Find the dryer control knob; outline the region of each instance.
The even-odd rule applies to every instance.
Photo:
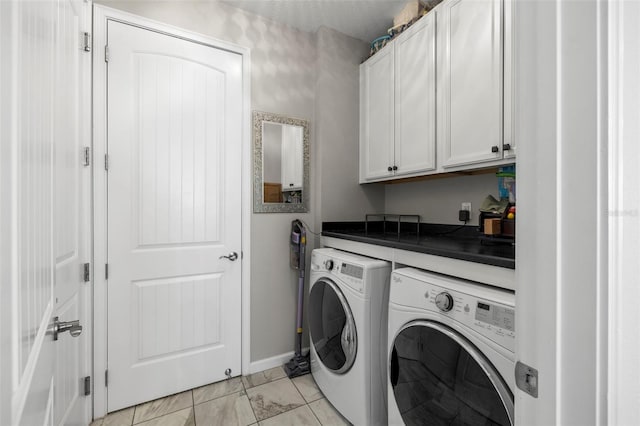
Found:
[[[445,312],[452,310],[453,306],[454,305],[452,296],[448,293],[446,292],[442,292],[436,296],[435,301],[436,306],[442,311]]]
[[[327,270],[330,271],[333,269],[334,264],[333,260],[330,259],[325,261],[324,265]]]

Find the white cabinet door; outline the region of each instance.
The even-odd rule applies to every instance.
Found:
[[[283,191],[298,191],[302,189],[303,177],[303,128],[299,126],[282,125],[282,161],[281,165],[282,169],[281,176],[282,187]]]
[[[512,26],[514,19],[514,11],[513,0],[504,0],[504,79],[503,83],[504,87],[504,118],[503,154],[504,158],[515,161],[516,153],[516,145],[515,124],[514,120],[515,114],[514,87],[514,67],[513,62],[515,57],[513,49],[514,45]]]
[[[503,78],[501,0],[453,0],[442,4],[442,18],[439,22],[439,45],[442,50],[441,60],[438,64],[442,90],[440,107],[441,133],[443,152],[443,167],[449,167],[466,165],[502,159],[503,130],[502,123]]]
[[[435,170],[436,127],[435,32],[436,10],[423,18],[405,33],[400,36],[395,43],[395,158],[394,167],[396,176]]]
[[[369,60],[361,65],[360,98],[361,127],[360,136],[360,183],[375,179],[393,176],[394,152],[393,142],[394,138],[394,44],[385,47]]]

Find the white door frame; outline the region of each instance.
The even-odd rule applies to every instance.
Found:
[[[94,418],[103,417],[107,412],[106,370],[107,366],[107,285],[105,278],[105,267],[107,256],[107,182],[104,162],[107,138],[106,103],[106,79],[105,46],[107,42],[107,20],[114,20],[157,32],[236,53],[242,56],[243,67],[242,158],[242,180],[241,184],[242,200],[242,266],[241,270],[242,314],[242,337],[241,352],[243,373],[249,372],[250,362],[250,226],[252,199],[252,161],[250,99],[250,49],[189,31],[107,7],[94,5],[93,26],[93,118],[94,196],[93,202],[94,216],[93,232],[94,238],[94,375]]]

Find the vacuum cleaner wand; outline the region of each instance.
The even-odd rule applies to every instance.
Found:
[[[306,231],[302,222],[296,219],[292,223],[291,230],[290,253],[290,268],[299,270],[298,277],[298,296],[297,307],[296,330],[296,339],[294,356],[289,362],[285,363],[284,368],[289,378],[300,376],[310,372],[309,354],[302,355],[303,312],[304,296],[305,262]]]

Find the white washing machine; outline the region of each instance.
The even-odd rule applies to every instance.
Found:
[[[391,270],[389,262],[369,258],[332,249],[324,248],[312,251],[308,316],[311,345],[311,372],[320,389],[335,408],[354,425],[375,425],[386,424],[387,417],[386,410],[386,340],[389,282]]]
[[[388,350],[389,368],[388,391],[388,424],[393,425],[513,425],[515,379],[514,378],[515,358],[514,349],[515,293],[409,268],[394,270],[391,279],[389,310],[389,335]]]

